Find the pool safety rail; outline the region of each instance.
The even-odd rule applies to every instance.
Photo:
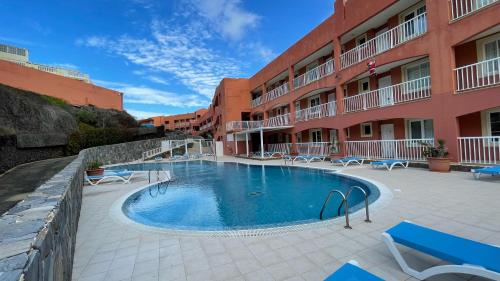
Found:
[[[344,213],[346,222],[345,229],[352,229],[349,222],[349,206],[348,199],[350,195],[354,190],[358,190],[362,192],[364,196],[366,216],[365,223],[371,223],[369,216],[369,210],[368,195],[364,189],[358,186],[351,186],[347,193],[345,194],[341,191],[337,189],[331,190],[328,195],[324,203],[320,212],[320,220],[324,220],[324,212],[328,204],[331,199],[335,194],[339,194],[341,196],[342,200],[337,210],[337,215],[340,216],[341,209],[345,204]]]

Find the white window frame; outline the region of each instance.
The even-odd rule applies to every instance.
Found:
[[[406,16],[413,12],[414,12],[417,17],[417,10],[425,6],[427,6],[426,5],[425,1],[422,1],[418,3],[409,8],[401,13],[400,12],[399,19],[399,24],[401,24],[405,22],[404,19]]]
[[[407,69],[410,68],[421,65],[426,63],[429,64],[429,73],[430,71],[430,61],[428,57],[421,59],[407,64],[402,66],[401,68],[402,74],[403,82],[407,82],[408,80]],[[419,77],[422,78],[424,77]]]
[[[317,106],[321,104],[321,99],[319,94],[317,95],[315,95],[308,98],[309,107],[313,107],[312,105],[312,101],[317,99],[318,100],[318,104],[314,106]]]
[[[500,107],[496,107],[498,108],[494,108],[487,110],[481,112],[481,119],[482,135],[485,137],[490,137],[492,136],[491,132],[491,128],[490,123],[491,122],[490,118],[490,114],[493,113],[500,113]]]
[[[485,57],[486,52],[485,48],[486,44],[500,40],[500,33],[499,33],[480,39],[476,41],[476,47],[478,60],[479,62],[482,61],[486,60]]]
[[[361,123],[360,126],[360,134],[362,138],[372,137],[373,135],[373,129],[372,122],[367,122],[365,123]],[[369,126],[370,128],[370,134],[365,134],[365,132],[364,128],[366,127]]]
[[[320,129],[311,129],[310,132],[310,142],[322,142],[322,130]],[[319,133],[319,141],[315,141],[313,136],[315,133]]]
[[[368,77],[363,79],[358,80],[358,94],[369,92],[371,91],[370,82],[370,78]],[[368,89],[365,91],[363,91],[363,87],[362,86],[365,82],[368,83]]]
[[[405,122],[405,134],[407,139],[415,139],[417,138],[413,138],[411,134],[411,123],[414,122],[420,122],[421,124],[421,131],[422,139],[433,138],[434,138],[434,134],[433,132],[433,136],[426,136],[425,131],[425,121],[430,120],[432,119],[406,119]],[[434,129],[434,122],[432,122],[433,126],[433,131]]]
[[[366,33],[365,33],[361,35],[357,37],[356,36],[355,42],[356,40],[356,47],[364,44],[368,41],[368,38]],[[365,40],[364,43],[360,44],[359,43],[360,39],[364,39]]]

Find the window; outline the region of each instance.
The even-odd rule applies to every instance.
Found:
[[[320,105],[320,96],[314,96],[316,97],[311,97],[309,100],[310,107],[312,107]]]
[[[319,129],[315,129],[317,130],[311,130],[311,135],[310,133],[311,141],[312,142],[322,142],[321,130]]]
[[[363,123],[360,125],[361,129],[361,137],[371,137],[372,135],[372,123]]]
[[[313,62],[306,66],[306,72],[307,72],[315,68],[319,65],[318,61],[314,61],[316,62]]]
[[[345,131],[346,138],[350,138],[350,128],[346,128]]]
[[[298,143],[302,143],[302,133],[296,133],[296,142]]]
[[[347,87],[345,86],[343,86],[343,93],[344,97],[347,97],[348,95]]]
[[[367,39],[367,35],[365,34],[362,35],[356,38],[356,46],[359,46],[365,43],[366,43]]]
[[[483,136],[500,136],[500,108],[496,108],[486,111],[482,112],[482,114]]]
[[[487,61],[484,66],[481,67],[481,72],[483,72],[482,77],[496,74],[499,70],[499,61],[494,59],[500,58],[500,34],[497,34],[477,41],[478,57],[480,61]]]
[[[425,60],[421,60],[407,65],[403,67],[403,73],[404,81],[407,82],[405,86],[403,90],[405,95],[417,91],[430,88],[430,79],[421,79],[430,76],[430,67],[429,62],[426,58]],[[414,81],[412,82],[408,82],[409,81]]]
[[[358,92],[361,93],[367,92],[370,91],[370,82],[369,78],[364,78],[366,79],[359,80],[358,85]]]
[[[426,7],[424,2],[421,4],[417,5],[411,8],[407,11],[401,15],[400,19],[401,23],[404,23],[404,38],[401,39],[404,41],[410,39],[413,37],[418,36],[426,31],[427,22],[426,21],[426,17],[422,14],[426,14]]]
[[[429,119],[428,120],[418,119],[415,119],[411,120],[407,120],[407,137],[410,139],[433,139],[434,137],[433,121]]]

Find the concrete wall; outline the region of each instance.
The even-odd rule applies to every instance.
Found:
[[[0,281],[40,281],[44,280],[65,281],[71,280],[73,260],[79,218],[82,200],[83,178],[87,161],[97,159],[108,164],[125,162],[139,159],[143,151],[160,145],[161,139],[154,139],[92,148],[82,151],[77,158],[51,179],[40,186],[24,200],[20,202],[6,213],[0,217]]]
[[[123,110],[123,104],[122,93],[97,86],[77,80],[41,71],[27,67],[22,66],[11,62],[0,60],[0,84],[4,84],[12,87],[62,99],[73,105],[93,105],[100,108],[110,109]]]

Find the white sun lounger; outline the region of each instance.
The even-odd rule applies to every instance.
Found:
[[[392,254],[404,272],[420,280],[424,280],[436,275],[453,273],[466,274],[477,276],[499,281],[500,279],[500,247],[463,238],[417,225],[407,221],[404,221],[395,226],[383,233],[383,239]],[[396,246],[396,243],[443,260],[449,263],[448,265],[439,265],[420,271],[411,268],[407,263]]]
[[[85,173],[84,177],[85,179],[90,185],[95,186],[105,181],[107,182],[114,181],[121,181],[124,183],[129,184],[136,173],[131,171],[104,171],[104,175],[93,176],[89,176]]]
[[[364,158],[354,157],[345,157],[343,158],[332,160],[331,161],[332,164],[341,164],[345,167],[352,163],[357,163],[355,164],[361,165],[363,164],[365,159]]]
[[[409,164],[409,161],[407,160],[397,160],[391,159],[389,160],[384,160],[374,161],[370,163],[372,166],[373,167],[379,167],[381,166],[387,168],[387,170],[391,171],[395,166],[402,166],[403,168],[407,168]]]

